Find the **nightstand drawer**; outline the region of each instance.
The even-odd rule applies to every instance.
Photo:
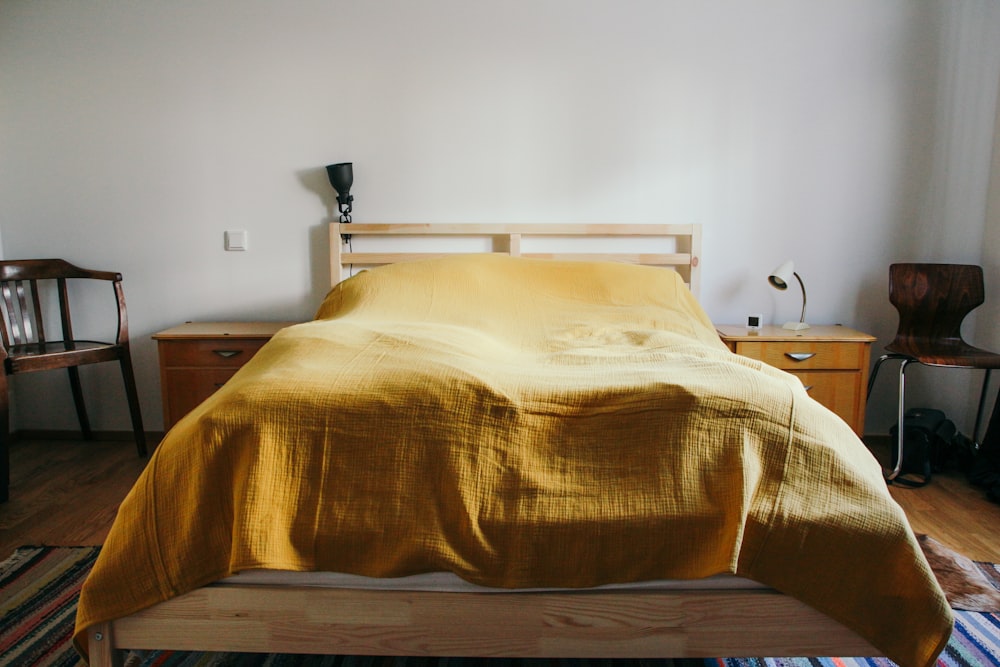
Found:
[[[770,365],[785,370],[810,369],[859,369],[868,354],[868,344],[859,344],[806,341],[787,342],[781,341],[740,341],[735,344],[735,352],[740,355],[760,360]]]
[[[276,332],[296,322],[190,322],[160,332],[152,336],[157,343],[160,366],[162,398],[165,428],[169,429],[181,418],[213,394],[262,348]]]
[[[159,341],[159,352],[163,365],[167,367],[202,367],[209,368],[224,367],[239,368],[249,360],[267,341],[263,340],[216,339],[212,340],[174,341]]]
[[[228,369],[210,369],[175,368],[164,370],[162,378],[163,404],[169,406],[170,413],[177,416],[172,421],[189,412],[213,394],[239,370],[238,368]]]
[[[861,386],[863,376],[860,371],[807,371],[803,372],[791,371],[794,375],[800,379],[811,397],[831,410],[849,424],[857,424],[859,417],[859,397],[866,388]]]
[[[795,375],[800,379],[811,397],[835,413],[851,426],[859,436],[864,432],[866,388],[869,369],[870,345],[876,339],[868,334],[839,326],[815,326],[803,331],[792,331],[768,325],[755,332],[737,325],[717,325],[720,336],[732,351],[743,356],[759,360]]]

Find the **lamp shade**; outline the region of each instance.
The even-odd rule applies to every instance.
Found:
[[[783,328],[793,330],[803,330],[811,327],[805,322],[806,298],[806,293],[803,281],[799,275],[794,269],[794,265],[793,261],[789,260],[781,264],[771,272],[768,278],[769,283],[775,288],[783,291],[787,289],[789,283],[793,277],[799,282],[802,294],[802,309],[800,319],[798,322],[791,321],[784,323]]]
[[[329,165],[326,168],[329,180],[332,186],[338,193],[338,199],[342,199],[345,203],[349,196],[351,188],[353,184],[353,164],[348,162]]]
[[[793,261],[789,260],[783,263],[772,271],[768,279],[770,284],[777,289],[782,290],[787,289],[789,282],[795,274]]]

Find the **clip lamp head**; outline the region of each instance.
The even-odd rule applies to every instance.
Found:
[[[348,162],[329,165],[326,168],[330,183],[337,193],[337,197],[338,207],[341,214],[341,222],[351,223],[350,215],[352,210],[353,196],[349,193],[353,183],[353,163]]]

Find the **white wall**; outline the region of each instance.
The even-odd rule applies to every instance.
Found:
[[[81,265],[112,268],[124,274],[138,376],[148,428],[162,423],[153,332],[185,320],[309,318],[327,286],[325,231],[335,200],[321,167],[336,160],[355,162],[355,221],[695,222],[704,225],[703,303],[715,321],[740,321],[747,312],[764,312],[774,323],[798,316],[797,294],[769,289],[765,274],[785,258],[794,258],[809,289],[809,321],[842,323],[870,331],[886,343],[896,324],[886,297],[887,265],[896,259],[980,260],[986,238],[985,215],[1000,64],[1000,7],[992,0],[756,0],[554,0],[472,3],[456,0],[346,2],[233,0],[171,2],[2,0],[0,8],[0,223],[7,257],[62,256]],[[75,428],[67,390],[37,377],[15,378],[17,428]],[[97,428],[128,430],[128,420],[114,371],[94,369],[90,376],[108,388],[93,417]],[[868,430],[885,431],[891,421],[891,396],[875,399]],[[249,252],[223,252],[225,229],[248,230]],[[957,379],[949,401],[963,411],[969,380]],[[31,398],[44,393],[66,399],[44,410]]]
[[[982,262],[986,287],[986,303],[976,312],[975,329],[970,338],[978,345],[994,351],[1000,352],[1000,303],[1000,149],[1000,105],[998,105],[995,130],[990,184],[988,194],[986,222],[986,232],[984,236]],[[990,383],[984,420],[988,422],[991,415],[991,410],[1000,393],[1000,371],[994,371]],[[987,430],[985,423],[981,431]]]

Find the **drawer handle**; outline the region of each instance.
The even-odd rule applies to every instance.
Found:
[[[796,361],[805,361],[815,356],[816,353],[786,353],[786,356]]]
[[[242,353],[242,350],[213,350],[213,353],[225,358],[229,358],[233,357]]]

